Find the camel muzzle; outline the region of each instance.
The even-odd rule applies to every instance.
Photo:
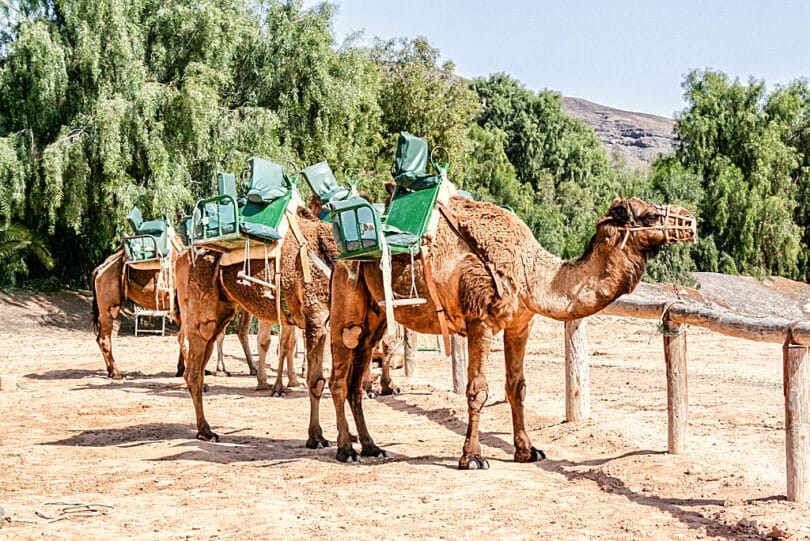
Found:
[[[697,242],[697,222],[695,216],[681,206],[675,205],[663,205],[658,208],[662,211],[662,227],[665,237],[665,243],[669,245],[681,242]]]

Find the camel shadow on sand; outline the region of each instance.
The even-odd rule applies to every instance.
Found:
[[[563,476],[570,481],[588,480],[596,484],[599,489],[625,498],[634,504],[655,507],[686,524],[691,529],[705,527],[709,535],[734,539],[739,539],[740,531],[718,520],[714,520],[702,513],[700,509],[694,511],[689,508],[708,506],[724,507],[725,499],[669,498],[634,491],[621,479],[606,473],[596,467],[630,456],[651,455],[665,455],[666,451],[636,450],[615,456],[581,461],[546,459],[533,464],[529,463],[525,464],[527,468],[538,467],[547,472]],[[429,419],[460,436],[459,450],[466,434],[467,421],[454,414],[450,408],[426,409],[394,397],[384,397],[380,402],[396,411]],[[511,432],[480,432],[480,440],[482,445],[499,449],[510,455],[514,452],[514,446],[511,440]],[[409,462],[421,462],[426,459],[436,460],[439,464],[447,466],[447,457],[414,457],[405,461]],[[785,496],[775,496],[751,501],[768,500],[783,500]],[[507,461],[487,457],[490,463]],[[484,407],[490,407],[496,404],[489,404]]]
[[[288,439],[257,436],[241,433],[252,428],[218,427],[223,438],[223,443],[213,443],[196,440],[193,423],[147,423],[118,428],[84,429],[67,438],[44,443],[49,446],[108,447],[131,448],[157,444],[170,444],[170,452],[165,456],[146,460],[162,462],[185,460],[222,464],[260,462],[259,467],[271,468],[302,460],[334,461],[334,448],[312,450],[305,447],[305,439],[292,438]]]

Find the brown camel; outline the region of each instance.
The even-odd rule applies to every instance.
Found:
[[[494,336],[503,329],[506,366],[506,394],[512,410],[515,462],[529,462],[545,458],[544,453],[532,446],[524,426],[525,381],[522,361],[534,314],[565,321],[581,318],[598,312],[622,294],[632,291],[644,273],[646,262],[662,245],[696,239],[695,218],[681,207],[652,205],[636,198],[614,201],[606,215],[598,220],[596,232],[582,257],[567,263],[544,250],[533,237],[530,230],[514,214],[492,204],[451,197],[427,255],[439,306],[434,303],[427,287],[421,259],[414,261],[415,285],[427,304],[396,307],[395,319],[405,327],[426,334],[441,334],[440,309],[446,318],[449,331],[468,337],[468,429],[459,464],[460,469],[488,468],[479,443],[479,417],[489,392],[484,370]],[[361,379],[370,360],[372,347],[386,329],[385,311],[377,303],[384,299],[383,279],[377,263],[346,262],[336,265],[332,281],[331,320],[331,343],[333,359],[330,387],[335,406],[338,432],[337,460],[357,460],[344,407],[348,399],[358,432],[362,456],[386,456],[370,437],[363,414]],[[411,259],[405,254],[392,257],[392,282],[395,298],[408,298],[412,283]]]
[[[125,265],[123,248],[110,256],[93,271],[91,279],[93,294],[92,320],[97,341],[105,361],[108,377],[118,380],[123,379],[114,359],[111,340],[114,320],[118,317],[124,300],[128,299],[148,310],[167,309],[174,305],[172,320],[179,323],[179,311],[175,303],[169,302],[170,291],[163,290],[157,293],[158,277],[161,269],[139,269]],[[247,339],[250,322],[250,314],[247,315],[237,328],[237,333],[244,350],[246,360],[252,375],[256,373]],[[182,239],[177,235],[171,254],[172,266],[176,264],[179,251],[183,250]],[[176,376],[182,376],[184,369],[182,351],[178,359]]]
[[[123,247],[110,256],[100,265],[94,269],[91,278],[93,294],[92,320],[97,342],[100,348],[106,364],[108,376],[114,379],[123,379],[113,357],[111,338],[114,320],[118,317],[123,301],[129,299],[148,310],[167,310],[173,307],[172,319],[177,321],[178,315],[171,288],[158,290],[160,268],[148,269],[140,269],[126,265]],[[170,264],[173,268],[179,252],[183,247],[180,237],[175,236],[170,256]],[[181,354],[178,360],[178,375],[183,371],[183,359]]]
[[[244,269],[242,263],[221,264],[221,254],[202,250],[182,254],[177,263],[178,300],[185,339],[183,345],[186,361],[185,377],[194,403],[197,426],[197,437],[204,440],[219,440],[204,417],[202,400],[203,374],[205,362],[211,354],[215,340],[232,318],[238,304],[263,321],[302,328],[305,332],[307,367],[306,375],[310,398],[310,417],[307,447],[314,448],[329,446],[329,442],[323,436],[319,420],[319,402],[326,382],[323,376],[322,357],[327,334],[326,325],[329,315],[329,279],[320,268],[309,261],[311,280],[305,284],[299,243],[291,232],[281,242],[281,276],[282,314],[277,313],[275,300],[266,297],[262,286],[251,283],[246,284],[236,275]],[[310,251],[330,266],[336,250],[330,224],[306,217],[307,211],[302,211],[296,218]],[[264,260],[252,260],[249,275],[266,280]],[[273,281],[274,266],[271,261],[268,273]],[[260,361],[259,370],[261,375],[263,367]],[[281,357],[285,356],[286,350],[282,350]]]

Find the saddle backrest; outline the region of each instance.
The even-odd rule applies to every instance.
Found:
[[[288,193],[289,189],[284,179],[283,169],[281,165],[258,157],[253,157],[248,160],[250,167],[250,183],[247,195],[248,201],[255,203],[270,203],[279,198],[284,196]]]
[[[132,228],[135,233],[137,234],[140,228],[143,223],[143,219],[142,214],[138,207],[134,207],[129,213],[126,218],[127,221]]]
[[[428,145],[425,140],[405,132],[401,132],[398,141],[394,170],[392,174],[397,185],[410,190],[418,190],[432,188],[441,182],[441,176],[427,173],[426,169],[428,158]]]
[[[312,191],[323,203],[345,199],[350,195],[350,190],[339,185],[327,161],[322,161],[301,170],[301,173]]]

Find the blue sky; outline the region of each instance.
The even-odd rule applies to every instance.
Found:
[[[686,0],[675,1],[585,0],[554,1],[484,0],[374,0],[333,0],[339,7],[333,30],[339,43],[351,31],[363,31],[363,43],[370,43],[375,36],[386,38],[426,36],[441,52],[443,59],[455,62],[457,74],[471,78],[501,71],[507,72],[534,90],[548,89],[625,110],[651,113],[669,117],[684,108],[681,85],[684,74],[695,68],[715,68],[746,83],[752,76],[766,81],[768,88],[810,75],[810,1]]]

